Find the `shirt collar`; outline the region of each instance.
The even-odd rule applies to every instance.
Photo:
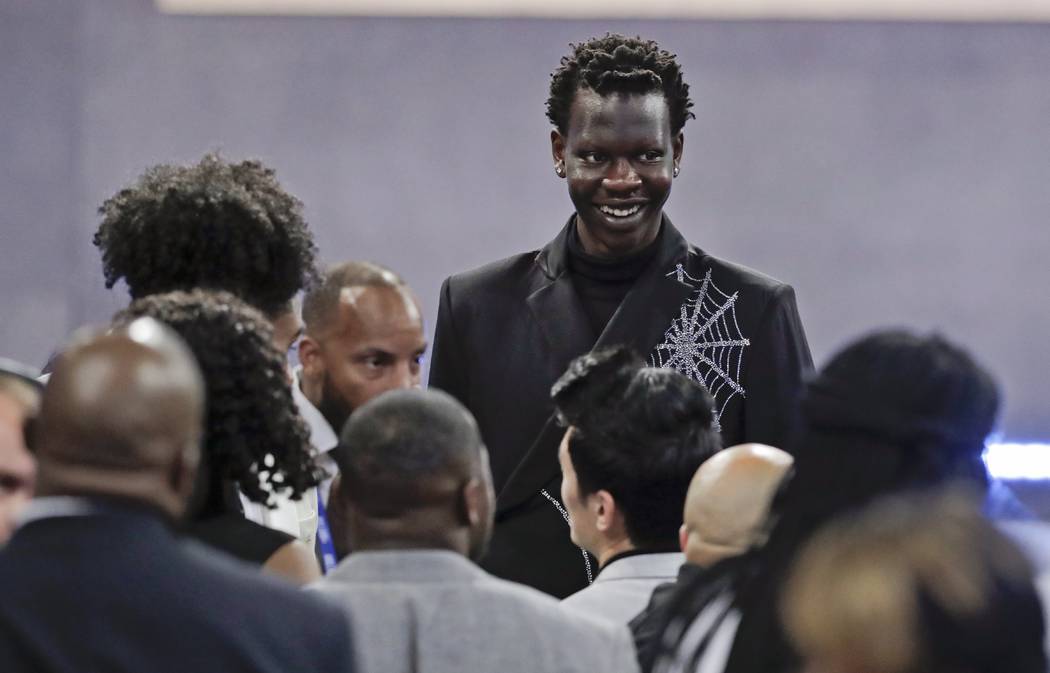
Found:
[[[674,580],[680,567],[685,561],[683,552],[657,552],[632,550],[615,556],[604,565],[596,578],[594,582],[627,579],[663,579]]]
[[[143,514],[167,518],[167,514],[152,504],[118,497],[98,496],[39,496],[31,499],[18,515],[17,522],[18,528],[37,521],[54,518],[83,517],[105,515],[139,515]]]
[[[487,577],[486,573],[466,557],[453,551],[440,549],[406,549],[397,550],[355,551],[344,559],[334,570],[321,580],[321,584],[344,583],[383,583],[388,582],[420,584],[425,583],[471,582]]]
[[[309,426],[311,444],[320,455],[326,453],[338,446],[338,438],[332,427],[320,412],[301,391],[301,381],[302,367],[297,367],[293,372],[293,381],[292,390],[293,398],[300,414]]]

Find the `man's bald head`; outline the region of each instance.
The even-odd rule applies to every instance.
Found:
[[[481,553],[490,535],[493,497],[487,454],[475,421],[468,411],[452,397],[440,391],[402,390],[387,392],[359,408],[351,417],[341,435],[342,451],[336,452],[344,484],[340,491],[350,517],[352,548],[446,547],[474,557]]]
[[[764,543],[767,535],[770,509],[774,496],[793,464],[792,456],[779,449],[761,444],[743,444],[728,448],[714,455],[702,464],[691,481],[686,500],[681,538],[682,548],[688,563],[708,567],[723,558],[737,555]]]
[[[96,495],[121,497],[149,502],[176,517],[182,514],[198,461],[203,405],[203,382],[191,353],[171,330],[155,320],[144,318],[102,335],[79,339],[60,356],[43,396],[35,446],[40,464],[40,493],[46,495]]]
[[[407,286],[402,278],[388,268],[371,262],[361,261],[349,261],[328,268],[322,275],[321,282],[307,292],[303,301],[302,314],[307,333],[316,338],[320,338],[337,323],[340,304],[347,300],[346,290],[352,288],[377,287],[408,291]]]

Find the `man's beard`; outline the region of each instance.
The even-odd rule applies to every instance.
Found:
[[[353,411],[352,407],[346,402],[332,384],[329,374],[325,371],[322,381],[321,398],[317,406],[318,410],[328,422],[337,435],[341,435],[342,428]]]

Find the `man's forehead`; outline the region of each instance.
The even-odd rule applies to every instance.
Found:
[[[424,341],[421,309],[408,287],[376,286],[356,286],[343,288],[340,293],[336,314],[337,318],[333,326],[333,335],[343,339],[349,339],[355,342],[378,340],[396,337],[407,338],[420,342]]]
[[[648,135],[655,129],[662,135],[665,130],[669,131],[670,115],[666,101],[660,93],[634,94],[612,94],[604,96],[589,90],[585,90],[578,93],[573,103],[573,122],[582,126],[578,128],[570,127],[570,135],[574,131],[596,137],[623,135]]]
[[[421,313],[415,297],[406,286],[352,286],[341,288],[339,296],[339,314],[344,317],[366,321],[370,323],[385,322],[421,322]]]

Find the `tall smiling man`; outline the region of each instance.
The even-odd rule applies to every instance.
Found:
[[[647,355],[650,365],[673,368],[704,385],[712,396],[724,446],[748,441],[783,446],[788,440],[791,412],[803,375],[813,365],[791,287],[757,272],[717,258],[688,243],[662,211],[683,158],[685,121],[692,116],[689,91],[675,57],[650,40],[609,35],[575,46],[552,76],[548,105],[554,174],[565,179],[575,210],[554,240],[538,251],[526,252],[450,278],[443,284],[429,384],[456,395],[476,417],[489,450],[497,497],[496,529],[484,566],[495,574],[564,597],[585,586],[593,573],[589,558],[571,543],[559,492],[558,446],[561,434],[549,396],[550,388],[572,359],[596,347],[622,344]]]

